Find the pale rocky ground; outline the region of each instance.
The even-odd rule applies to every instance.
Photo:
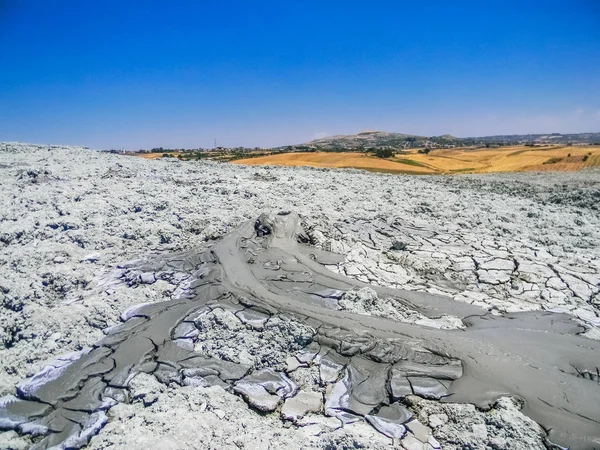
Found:
[[[184,251],[223,234],[264,211],[295,211],[301,215],[315,245],[345,255],[345,262],[330,269],[373,284],[442,293],[461,301],[484,306],[498,313],[542,309],[567,312],[585,324],[587,337],[600,339],[600,172],[424,177],[376,174],[350,170],[245,167],[207,162],[182,162],[172,159],[150,161],[71,147],[0,144],[0,396],[13,393],[17,382],[34,374],[54,357],[92,345],[104,336],[102,329],[118,323],[120,314],[134,304],[161,301],[177,294],[177,283],[160,280],[152,284],[117,282],[118,265],[149,252]],[[278,413],[264,414],[248,408],[241,398],[219,387],[164,386],[151,376],[139,375],[133,382],[134,401],[111,408],[108,423],[89,444],[93,448],[389,448],[393,442],[363,422],[342,426],[337,419],[311,413],[296,425],[280,420]],[[518,411],[518,402],[504,398],[486,412],[469,405],[452,405],[410,397],[407,405],[444,448],[544,448],[542,429]],[[364,292],[341,300],[340,306],[359,313],[382,315],[438,327],[460,328],[454,317],[435,321],[393,308],[390,303]],[[207,353],[247,362],[260,358],[260,342],[230,321],[228,341],[243,333],[243,339],[227,347],[216,332],[205,344]],[[314,368],[300,367],[289,376],[306,391],[319,391]],[[31,442],[11,432],[0,433],[0,448],[27,448]],[[282,365],[292,348],[286,344],[274,348],[270,365]],[[432,447],[406,438],[399,445],[414,449]]]

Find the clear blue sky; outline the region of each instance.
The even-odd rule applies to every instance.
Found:
[[[271,146],[302,142],[324,135],[352,133],[372,129],[427,135],[453,134],[459,136],[517,133],[600,131],[600,0],[354,1],[234,1],[224,0],[184,1],[0,0],[0,141],[78,144],[99,148],[211,147],[215,136],[219,145]]]

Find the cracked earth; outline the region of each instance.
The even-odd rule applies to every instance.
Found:
[[[211,163],[141,160],[76,148],[0,144],[0,187],[3,191],[0,218],[0,355],[0,448],[145,448],[260,448],[388,448],[394,444],[409,449],[454,448],[547,448],[556,445],[583,448],[598,446],[600,263],[598,259],[600,172],[446,177],[411,177],[304,168],[254,168]]]

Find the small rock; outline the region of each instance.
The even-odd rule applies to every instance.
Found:
[[[448,422],[448,417],[446,414],[442,413],[440,414],[433,414],[429,416],[429,425],[434,428],[437,428],[442,426]]]
[[[318,392],[310,392],[300,391],[296,396],[286,399],[286,400],[281,410],[281,415],[283,419],[295,421],[301,418],[309,412],[318,412],[321,410],[322,402],[322,394]]]
[[[297,358],[293,356],[291,356],[286,358],[286,372],[292,372],[299,368],[300,367],[304,367],[307,365],[300,362],[299,362]]]
[[[334,417],[329,417],[325,416],[318,414],[320,415],[307,415],[297,420],[295,424],[300,427],[305,427],[313,425],[317,425],[322,429],[329,431],[333,431],[338,429],[342,427],[342,422],[338,419]]]
[[[301,363],[308,363],[312,361],[316,356],[318,354],[319,348],[315,348],[315,346],[311,345],[309,345],[309,346],[305,348],[303,352],[299,353],[296,357]]]
[[[257,384],[241,382],[238,382],[234,387],[234,391],[242,395],[250,405],[260,410],[260,411],[269,412],[274,411],[277,407],[280,401],[280,396],[271,394],[262,386]]]
[[[244,310],[243,310],[236,313],[237,318],[242,322],[247,325],[256,330],[263,330],[266,323],[269,319],[271,315],[249,308]]]
[[[148,393],[144,395],[142,400],[145,407],[147,407],[157,402],[158,400],[158,395],[155,393]]]
[[[83,258],[80,262],[95,262],[99,260],[101,256],[100,253],[94,252],[96,253],[92,253],[85,256]]]
[[[186,338],[193,339],[199,335],[199,331],[193,323],[187,322],[182,322],[174,329],[173,334],[173,339],[177,339]]]
[[[369,415],[365,416],[365,418],[373,427],[386,436],[397,439],[402,438],[406,433],[406,428],[402,425],[412,417],[412,413],[405,407],[398,403],[393,403],[391,406],[382,406],[377,414]]]
[[[156,279],[154,273],[143,273],[139,275],[139,279],[140,283],[145,284],[152,284],[156,282]]]
[[[323,383],[333,383],[337,381],[340,373],[343,369],[344,365],[341,358],[336,354],[330,355],[329,354],[321,358],[320,367],[320,378]]]
[[[413,420],[413,421],[406,423],[407,428],[414,434],[417,439],[423,443],[427,442],[432,433],[430,428],[422,424],[417,420]]]
[[[441,444],[432,436],[430,436],[428,440],[428,444],[434,449],[437,450],[441,449]]]
[[[421,441],[417,439],[411,434],[407,434],[405,438],[401,440],[401,444],[404,449],[409,450],[424,450],[424,445]]]
[[[283,373],[276,371],[270,368],[263,368],[255,371],[241,380],[240,383],[253,384],[260,385],[270,393],[278,396],[282,398],[287,398],[293,396],[298,390],[298,386]]]
[[[447,388],[437,379],[429,377],[408,377],[410,385],[414,394],[425,398],[436,399],[440,399],[448,394]]]
[[[406,377],[392,371],[392,376],[390,384],[391,385],[392,395],[395,399],[404,398],[405,396],[412,395],[413,393],[411,385]]]
[[[392,245],[390,249],[390,250],[399,251],[403,251],[407,249],[407,245],[404,243],[399,241],[395,241]]]

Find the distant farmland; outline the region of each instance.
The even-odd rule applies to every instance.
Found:
[[[554,146],[542,147],[513,146],[491,149],[475,149],[469,148],[432,150],[428,155],[415,152],[404,152],[393,157],[384,159],[362,153],[350,152],[337,153],[333,152],[282,153],[231,161],[235,164],[291,166],[306,166],[336,168],[353,168],[379,172],[415,174],[466,173],[508,172],[517,171],[576,171],[583,168],[600,166],[600,146]]]

